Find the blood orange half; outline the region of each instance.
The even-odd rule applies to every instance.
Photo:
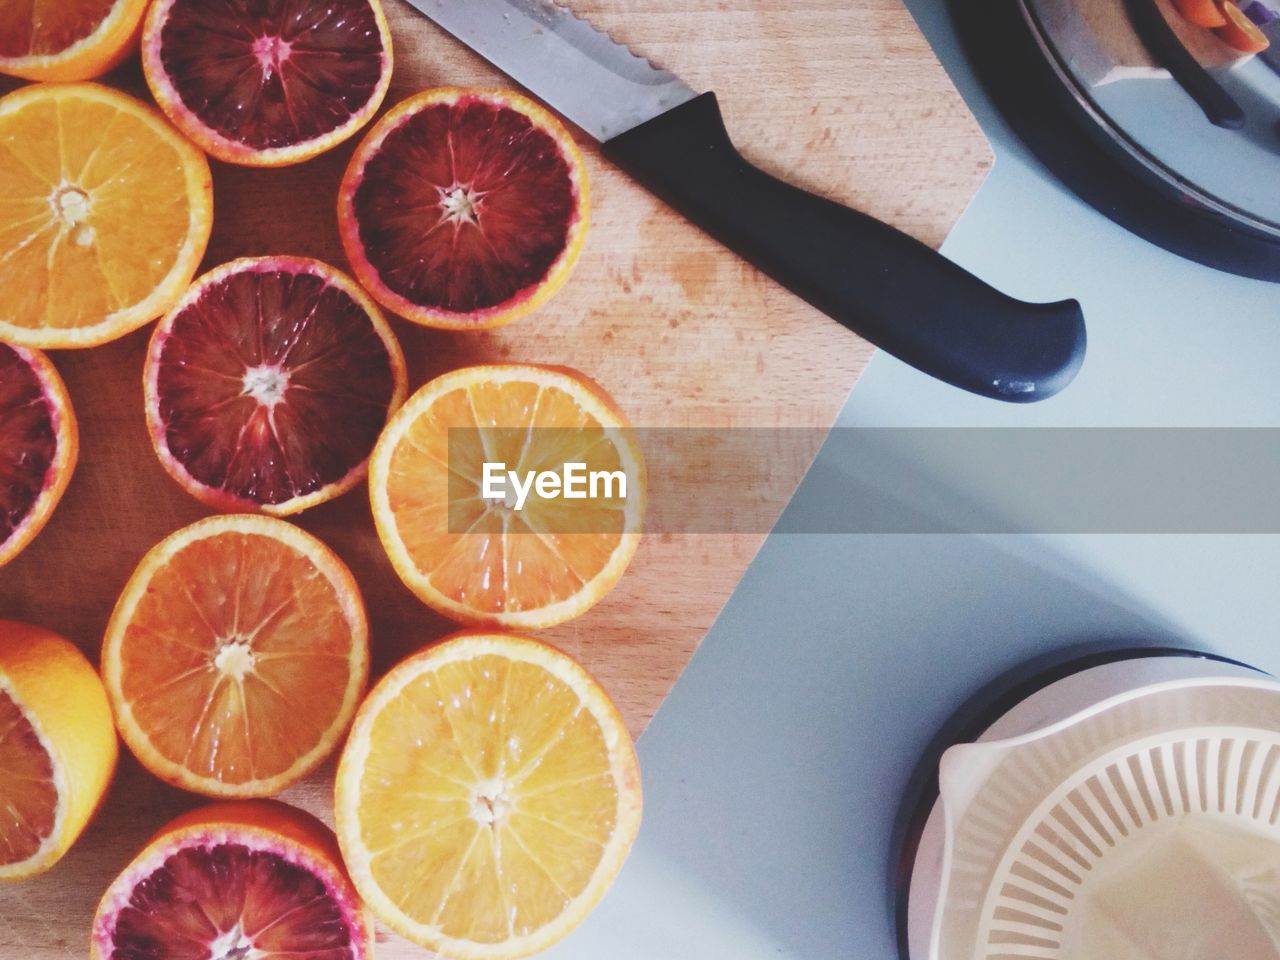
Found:
[[[39,627],[0,620],[0,881],[23,879],[51,868],[77,839],[101,803],[116,766],[118,746],[108,701],[98,676],[83,654],[65,639]]]
[[[92,960],[267,960],[364,960],[373,954],[374,928],[349,879],[332,832],[311,815],[278,802],[254,801],[215,804],[187,813],[166,826],[111,884],[98,908],[93,927],[91,953]]]
[[[157,0],[149,10],[143,29],[142,58],[145,75],[158,103],[186,135],[217,159],[244,165],[277,166],[300,162],[341,143],[369,121],[384,99],[392,73],[391,38],[379,0]]]
[[[405,101],[380,120],[354,154],[339,191],[338,214],[342,241],[357,277],[382,305],[420,324],[442,328],[473,329],[497,326],[514,320],[545,302],[563,285],[579,255],[588,225],[588,183],[581,152],[560,123],[547,110],[514,92],[442,88],[424,92]]]
[[[17,555],[39,533],[65,490],[75,466],[78,450],[77,423],[64,385],[50,361],[39,351],[0,343],[0,567]]]
[[[406,361],[380,311],[350,278],[321,262],[293,256],[235,260],[199,278],[154,331],[144,369],[146,411],[153,444],[165,469],[199,500],[221,510],[257,510],[278,515],[292,514],[350,490],[365,474],[369,456],[385,422],[407,394]]]

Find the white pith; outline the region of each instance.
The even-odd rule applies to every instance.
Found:
[[[289,372],[278,364],[261,364],[247,369],[242,380],[244,393],[254,399],[260,404],[270,409],[282,401],[288,389],[290,377]]]
[[[231,680],[239,682],[254,671],[256,659],[248,639],[230,638],[223,641],[213,659],[213,666],[221,674]]]
[[[439,188],[439,204],[444,216],[445,223],[464,223],[474,225],[478,224],[478,208],[483,195],[467,186],[456,185],[449,189]]]

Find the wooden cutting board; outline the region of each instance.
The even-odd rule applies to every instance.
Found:
[[[607,386],[636,426],[810,427],[803,451],[755,467],[743,503],[759,516],[777,517],[866,363],[873,348],[736,259],[604,162],[588,138],[581,136],[591,178],[594,222],[582,257],[566,289],[536,314],[500,331],[464,335],[437,333],[397,321],[394,326],[410,359],[411,387],[460,364],[499,359],[570,364]],[[900,0],[584,0],[574,6],[700,88],[719,92],[730,129],[744,152],[762,167],[880,217],[937,247],[980,185],[992,163],[988,145]],[[95,659],[114,599],[143,553],[163,536],[207,513],[163,474],[145,437],[140,384],[146,329],[103,348],[55,355],[80,418],[83,450],[75,477],[47,529],[0,576],[0,617],[38,622],[66,634]],[[764,525],[757,532],[722,535],[659,534],[647,537],[620,585],[587,616],[541,635],[579,657],[612,692],[634,734],[642,732],[763,541]],[[105,886],[158,827],[199,799],[162,785],[126,756],[104,810],[72,852],[49,875],[0,890],[0,956],[38,960],[84,956],[93,909]],[[271,172],[214,165],[216,221],[205,268],[239,255],[302,253],[345,265],[336,234],[333,198],[354,142],[306,165]],[[375,674],[451,629],[403,588],[380,551],[362,488],[303,515],[298,522],[333,546],[355,571],[370,610]],[[389,105],[424,87],[445,84],[510,85],[501,74],[397,0],[385,0],[396,44],[396,69]],[[330,821],[331,764],[284,796]],[[702,476],[704,496],[721,497],[734,477]],[[385,959],[423,955],[394,937],[379,953]],[[137,67],[127,67],[111,81],[138,91]]]

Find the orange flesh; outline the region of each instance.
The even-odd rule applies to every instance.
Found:
[[[5,291],[4,319],[17,327],[31,329],[72,329],[97,325],[115,313],[138,305],[166,279],[188,238],[191,214],[182,158],[142,120],[99,100],[67,95],[57,99],[41,99],[0,118],[0,290]]]
[[[430,584],[442,594],[484,614],[541,608],[572,596],[605,567],[622,537],[625,519],[622,500],[542,500],[532,496],[520,512],[481,498],[482,462],[500,460],[522,475],[531,470],[559,470],[566,461],[584,462],[588,471],[622,470],[621,456],[597,420],[585,412],[571,395],[554,387],[520,382],[478,384],[444,394],[410,427],[391,457],[387,493],[400,535],[416,568],[429,574]]]
[[[1216,31],[1221,38],[1231,46],[1244,53],[1257,53],[1267,49],[1270,44],[1269,39],[1235,3],[1228,0],[1220,5],[1225,19],[1225,25],[1220,27]]]
[[[136,720],[161,755],[200,776],[232,784],[282,775],[325,734],[342,706],[350,675],[351,630],[334,587],[307,557],[266,536],[228,532],[193,541],[156,572],[127,627],[121,647],[123,693]]]
[[[0,689],[0,864],[18,863],[29,859],[38,852],[43,842],[53,832],[58,801],[51,759],[26,716],[9,695]]]
[[[588,887],[616,825],[619,791],[599,725],[571,688],[539,665],[486,655],[446,664],[415,679],[379,712],[370,737],[376,747],[369,757],[360,786],[361,821],[375,879],[383,890],[404,891],[399,907],[417,922],[435,924],[449,937],[491,944],[526,934],[554,920]]]
[[[0,0],[0,56],[11,57],[50,55],[59,53],[93,33],[104,21],[115,5],[113,0]]]
[[[1201,27],[1210,28],[1226,25],[1227,21],[1219,5],[1217,0],[1175,0],[1177,8],[1182,16],[1190,22]]]

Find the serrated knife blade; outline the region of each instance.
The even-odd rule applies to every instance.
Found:
[[[638,55],[552,0],[408,0],[412,5],[602,143],[602,153],[695,224],[836,321],[930,375],[981,395],[1007,401],[1029,403],[1052,395],[1072,381],[1085,356],[1085,329],[1080,305],[1073,300],[1034,305],[1009,297],[892,226],[779,180],[753,166],[733,147],[714,92],[697,93],[676,76]]]
[[[412,6],[515,79],[600,142],[606,141],[695,97],[697,93],[671,73],[652,64],[552,0],[409,0]]]

